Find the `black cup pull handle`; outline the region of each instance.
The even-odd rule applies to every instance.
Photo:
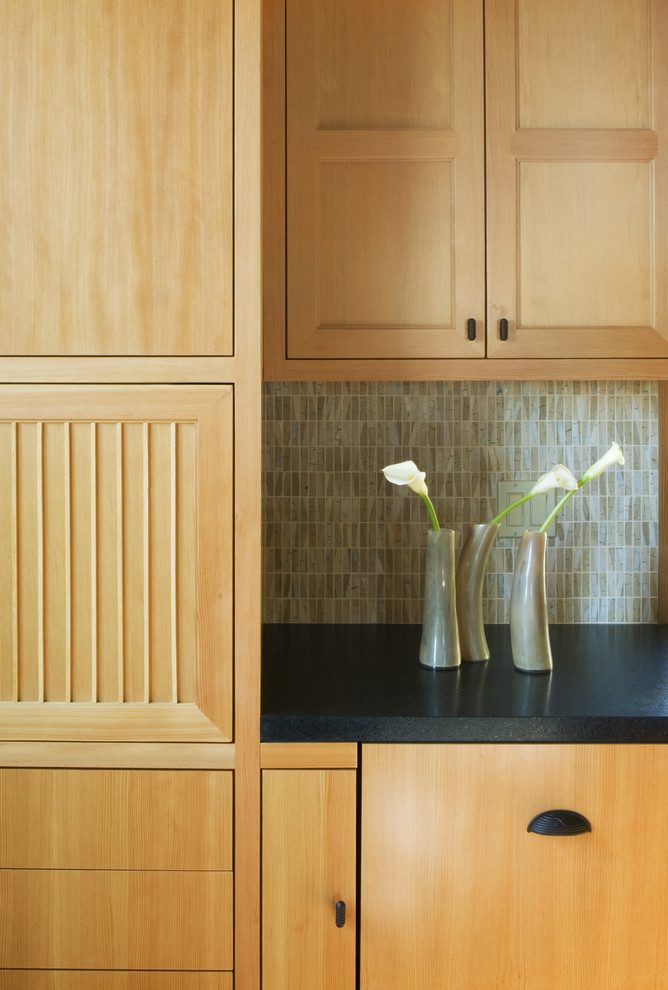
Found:
[[[477,331],[476,322],[475,318],[469,318],[467,321],[467,336],[469,341],[475,340]]]
[[[508,341],[508,321],[505,317],[499,320],[499,336],[502,341]]]
[[[335,912],[335,921],[337,929],[345,926],[346,916],[346,905],[344,901],[341,900],[336,903]]]
[[[591,832],[591,826],[585,815],[569,810],[558,809],[546,811],[535,816],[528,825],[527,831],[541,835],[558,836],[569,836]]]

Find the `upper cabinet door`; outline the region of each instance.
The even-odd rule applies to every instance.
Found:
[[[422,0],[418,5],[400,0],[287,0],[286,38],[287,214],[287,358],[430,358],[484,355],[484,163],[482,4],[463,0]],[[468,331],[468,320],[476,320],[475,339]]]
[[[662,0],[486,0],[488,271],[488,355],[492,357],[651,357],[668,355],[668,219],[666,211],[668,157],[658,138],[668,132],[668,60],[668,5]],[[508,319],[507,341],[498,333],[501,318]]]
[[[0,0],[0,118],[4,124],[0,141],[0,353],[7,355],[226,355],[232,353],[232,27],[232,0]]]

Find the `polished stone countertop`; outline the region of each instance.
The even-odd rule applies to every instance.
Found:
[[[487,626],[491,659],[483,663],[462,663],[460,668],[435,672],[421,667],[417,659],[421,628],[417,625],[266,624],[263,628],[261,739],[266,742],[338,742],[668,742],[668,625],[551,625],[550,631],[554,668],[549,674],[528,674],[516,670],[512,663],[508,625]]]

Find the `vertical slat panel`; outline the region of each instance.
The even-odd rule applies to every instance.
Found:
[[[67,421],[63,426],[63,473],[62,482],[65,495],[64,530],[64,585],[65,601],[64,605],[65,613],[64,621],[65,639],[65,701],[72,701],[72,597],[71,593],[72,571],[71,495],[71,434],[70,425]]]
[[[44,631],[44,512],[43,457],[43,422],[38,422],[35,426],[35,444],[36,492],[35,510],[36,546],[37,555],[36,566],[37,601],[37,663],[38,669],[37,700],[41,702],[45,701]]]
[[[182,702],[192,702],[196,700],[195,659],[196,629],[195,620],[195,559],[196,537],[195,444],[196,428],[193,423],[180,423],[177,430],[178,445],[177,498],[178,511],[177,532],[177,595],[178,621],[177,625],[179,668],[179,697]]]
[[[91,695],[90,700],[94,702],[98,700],[98,589],[97,585],[98,577],[97,550],[97,425],[94,421],[90,426],[90,573],[91,577],[90,586],[90,621],[91,627],[90,650],[91,685]]]
[[[42,495],[43,513],[43,651],[45,671],[45,701],[61,702],[70,700],[70,682],[68,641],[68,549],[67,544],[68,504],[67,434],[62,423],[44,422],[43,427],[43,491]]]
[[[116,548],[117,558],[116,581],[117,621],[116,635],[118,656],[117,654],[118,699],[121,703],[125,699],[124,610],[123,590],[124,586],[124,513],[123,490],[123,424],[119,422],[116,426]]]
[[[36,426],[34,422],[19,422],[17,430],[17,597],[19,676],[19,700],[37,702],[39,698],[38,625],[39,621],[38,560],[38,539],[36,529],[37,472],[36,457]]]
[[[15,529],[16,485],[15,456],[15,423],[0,423],[0,517],[0,530],[5,536],[4,551],[1,558],[4,564],[0,569],[0,658],[0,701],[10,702],[18,700],[18,654],[15,633],[15,597],[16,581]]]
[[[118,537],[119,518],[118,483],[118,433],[117,424],[112,422],[99,422],[97,426],[97,496],[95,502],[97,510],[97,635],[98,670],[98,701],[117,702],[122,700],[122,686],[119,694],[119,658],[122,666],[121,645],[118,640],[119,626],[119,604],[118,600],[120,552]]]
[[[90,649],[92,634],[92,624],[90,611],[92,578],[91,571],[91,448],[89,423],[73,422],[71,426],[71,548],[72,668],[72,700],[79,702],[90,701],[92,690],[91,678]]]
[[[143,449],[142,468],[143,490],[143,631],[144,701],[149,702],[151,695],[150,675],[151,671],[150,639],[151,627],[150,598],[150,456],[150,444],[149,423],[143,423]]]
[[[170,426],[170,584],[170,625],[171,669],[172,682],[171,687],[171,701],[178,702],[178,637],[177,633],[178,623],[177,596],[177,513],[178,509],[177,500],[177,428],[174,421]]]
[[[144,505],[145,501],[144,460],[144,425],[140,423],[126,423],[123,432],[123,504],[124,516],[123,539],[124,577],[125,700],[129,702],[141,702],[145,700],[145,639],[144,590],[145,560],[144,544],[145,540]]]
[[[18,616],[19,612],[18,593],[19,584],[18,567],[18,424],[14,421],[11,426],[11,472],[12,524],[12,652],[13,686],[12,695],[14,701],[18,701],[20,696],[19,639]]]
[[[150,468],[151,483],[150,488],[150,590],[151,682],[151,701],[168,702],[172,700],[171,588],[171,485],[172,481],[171,462],[171,429],[169,423],[151,423]]]

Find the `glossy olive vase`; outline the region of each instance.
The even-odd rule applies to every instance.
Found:
[[[462,660],[477,662],[489,659],[490,653],[486,638],[483,617],[483,587],[488,558],[500,525],[492,523],[486,524],[480,523],[472,526],[465,540],[456,568],[456,603],[461,653]]]
[[[546,562],[547,534],[526,529],[521,539],[516,560],[511,592],[510,619],[511,646],[514,666],[519,670],[532,673],[549,672],[553,667],[549,633],[546,581]]]
[[[455,547],[453,530],[428,531],[427,541],[423,621],[419,655],[420,665],[434,669],[446,669],[460,667],[461,659],[456,609],[455,572]]]

